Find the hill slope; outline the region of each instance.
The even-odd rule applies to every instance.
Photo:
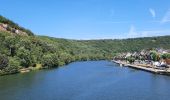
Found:
[[[170,36],[153,37],[143,38],[130,39],[116,40],[76,40],[60,39],[44,36],[36,36],[32,35],[28,36],[22,35],[14,35],[9,33],[11,32],[4,31],[0,31],[0,74],[2,75],[6,74],[17,73],[20,69],[25,68],[32,66],[36,68],[37,64],[42,65],[43,68],[48,68],[61,66],[65,64],[67,64],[74,61],[89,60],[94,60],[107,59],[111,58],[118,53],[123,52],[128,52],[139,51],[142,49],[155,48],[159,48],[170,49]]]
[[[22,27],[10,20],[0,15],[0,31],[6,31],[14,34],[25,35],[30,35],[28,36],[34,35],[33,32],[32,32],[29,30]]]

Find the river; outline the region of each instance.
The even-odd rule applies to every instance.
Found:
[[[49,70],[45,70],[35,71],[28,73],[3,76],[0,77],[0,100],[170,100],[170,76],[157,75],[150,73],[146,72],[125,67],[121,67],[117,65],[112,62],[106,61],[86,61],[84,62],[75,62],[65,66],[58,68]]]

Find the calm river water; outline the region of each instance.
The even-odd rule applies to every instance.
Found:
[[[124,67],[120,67],[112,62],[104,61],[87,61],[85,62],[75,62],[70,64],[66,66],[55,69],[49,70],[44,70],[38,71],[22,74],[11,75],[5,76],[0,77],[0,100],[170,100],[170,76],[156,75],[146,72],[138,70],[128,68]]]

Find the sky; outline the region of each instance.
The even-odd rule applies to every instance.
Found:
[[[0,15],[4,16],[12,20],[22,26],[31,30],[37,35],[44,35],[52,37],[72,39],[79,39],[77,40],[84,39],[118,39],[127,38],[144,37],[159,36],[170,35],[170,0],[0,0]]]

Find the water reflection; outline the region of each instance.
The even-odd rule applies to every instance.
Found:
[[[20,74],[5,76],[0,77],[0,100],[38,100],[36,99],[45,100],[137,100],[143,100],[147,99],[156,100],[168,100],[170,97],[169,93],[170,87],[170,76],[157,75],[142,71],[128,68],[129,67],[120,67],[116,64],[106,61],[88,61],[86,62],[76,62],[60,68],[51,70],[43,70],[24,74]]]

